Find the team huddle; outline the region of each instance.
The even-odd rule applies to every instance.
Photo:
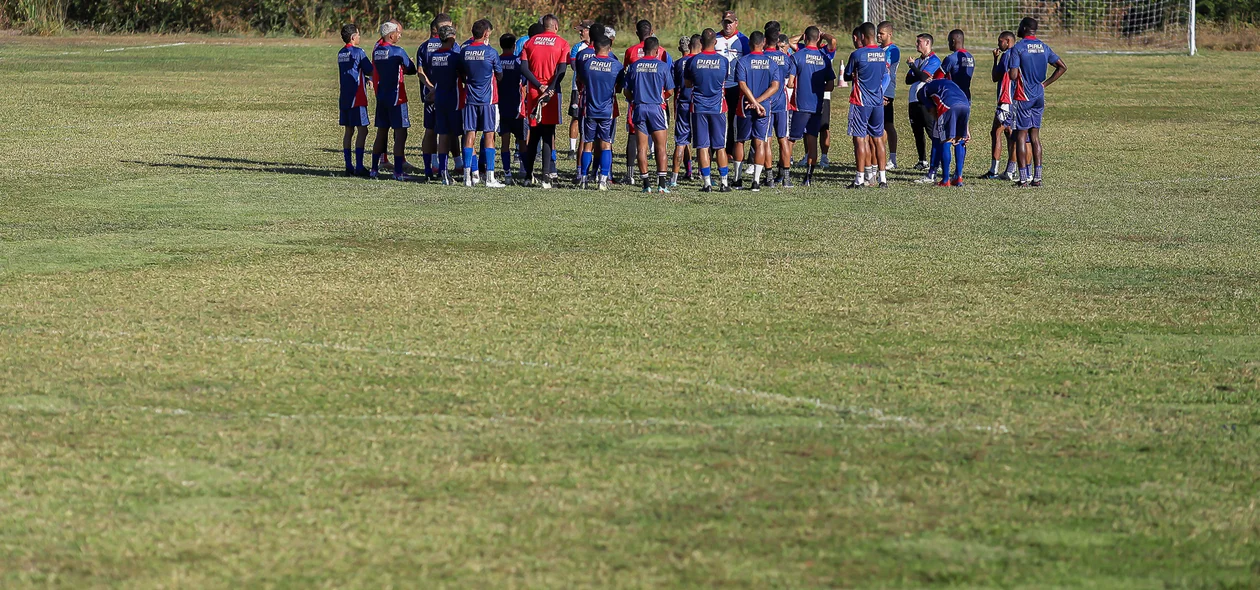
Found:
[[[493,25],[483,18],[472,25],[470,38],[460,44],[450,16],[440,14],[430,22],[430,37],[419,48],[414,59],[398,45],[403,29],[395,20],[383,23],[371,55],[358,47],[359,33],[354,24],[342,28],[343,48],[339,51],[340,113],[346,174],[376,178],[382,166],[391,167],[396,180],[409,180],[405,150],[410,121],[406,81],[416,75],[423,104],[423,172],[427,181],[453,185],[462,171],[464,186],[503,187],[510,183],[551,188],[559,183],[555,139],[562,117],[563,81],[569,75],[569,154],[576,163],[575,186],[605,190],[614,183],[612,150],[625,99],[626,183],[640,184],[643,191],[667,193],[699,172],[702,192],[793,187],[792,157],[798,143],[804,143],[802,186],[813,185],[817,167],[829,165],[831,92],[850,85],[847,128],[853,142],[856,176],[848,188],[888,187],[887,171],[897,168],[896,86],[901,57],[892,23],[864,23],[852,31],[853,50],[836,72],[837,39],[812,26],[790,39],[775,20],[745,37],[733,12],[726,11],[720,27],[680,39],[676,60],[653,34],[652,24],[644,19],[635,24],[638,41],[619,59],[611,53],[616,30],[587,20],[574,26],[581,38],[573,47],[558,34],[558,18],[547,14],[522,37],[504,33],[491,48]],[[1025,17],[1015,33],[1003,32],[993,53],[992,79],[997,85],[997,103],[991,129],[993,165],[981,178],[1009,180],[1020,186],[1042,185],[1041,122],[1045,104],[1044,89],[1066,72],[1064,61],[1036,36],[1038,21]],[[970,129],[971,89],[976,59],[965,49],[963,30],[948,33],[950,54],[942,60],[934,53],[931,33],[916,36],[916,57],[906,60],[907,112],[923,177],[915,182],[961,187]],[[365,167],[369,86],[375,97],[375,136],[369,169]],[[496,133],[501,139],[502,179],[496,177]],[[1005,138],[1008,158],[1005,169],[999,173]],[[387,155],[392,130],[393,162]]]

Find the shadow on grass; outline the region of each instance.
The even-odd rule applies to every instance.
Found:
[[[167,168],[191,170],[259,172],[266,173],[326,177],[336,175],[334,170],[323,168],[319,168],[284,166],[263,166],[259,167],[223,165],[219,166],[202,164],[169,162],[148,162],[136,160],[119,160],[125,164],[134,164],[158,168]]]

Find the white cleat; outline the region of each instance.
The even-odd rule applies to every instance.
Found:
[[[934,176],[929,175],[912,181],[916,184],[936,184],[937,182]]]
[[[895,162],[890,161],[887,163],[886,170],[889,171],[893,171],[897,169],[897,166]]]
[[[490,179],[486,181],[484,186],[487,188],[506,188],[507,185],[501,182],[496,179]]]
[[[600,191],[608,191],[609,187],[608,178],[601,178],[599,182],[598,189]]]
[[[474,185],[474,181],[473,177],[469,174],[465,174],[464,186],[471,189]]]

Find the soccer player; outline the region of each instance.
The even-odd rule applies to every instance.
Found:
[[[435,126],[435,104],[428,95],[431,84],[427,79],[428,75],[427,68],[428,56],[442,47],[442,41],[439,35],[439,29],[443,26],[453,26],[453,21],[447,13],[439,13],[430,22],[430,38],[420,45],[416,53],[416,61],[422,83],[421,90],[421,98],[424,105],[423,123],[424,131],[421,148],[424,165],[424,172],[428,181],[435,181],[440,178],[433,166],[433,160],[437,147],[437,134]],[[459,49],[457,44],[453,49],[457,53]]]
[[[570,146],[568,154],[569,159],[577,158],[577,150],[580,134],[578,87],[578,78],[575,74],[572,79],[570,96],[569,113],[571,120],[569,132]],[[595,23],[591,20],[582,20],[573,27],[579,34],[579,42],[573,45],[570,51],[569,61],[577,72],[577,58],[582,51],[591,48],[591,26]],[[579,177],[583,174],[579,168]]]
[[[630,66],[645,55],[643,47],[645,40],[653,35],[653,26],[649,20],[639,20],[636,24],[636,33],[639,43],[631,46],[625,51],[623,59],[623,66],[628,73]],[[638,145],[636,141],[627,141],[626,161],[627,165],[626,178],[626,184],[634,184],[633,169],[638,158]],[[627,102],[628,113],[626,127],[632,138],[637,136],[637,132],[633,105]],[[668,65],[672,65],[672,60],[665,49],[658,46],[655,57]]]
[[[725,99],[728,106],[727,117],[727,134],[725,148],[728,157],[733,158],[736,182],[738,183],[741,172],[741,166],[745,156],[742,142],[739,137],[743,122],[739,121],[737,110],[733,106],[739,104],[741,97],[735,78],[735,68],[740,58],[750,52],[748,38],[738,30],[739,20],[734,11],[727,10],[722,13],[720,34],[716,40],[715,51],[727,59],[730,70],[724,85]]]
[[[850,54],[844,76],[853,82],[849,102],[848,130],[854,144],[857,170],[855,182],[849,188],[862,188],[866,182],[865,173],[872,165],[878,168],[880,188],[887,188],[886,169],[886,154],[882,140],[871,142],[871,138],[881,138],[884,134],[884,110],[883,95],[888,69],[886,52],[876,44],[877,30],[873,23],[866,22],[853,30],[853,41],[859,47]]]
[[[556,181],[556,171],[554,157],[554,145],[555,127],[559,124],[561,108],[558,90],[561,86],[568,64],[569,45],[557,32],[560,24],[554,15],[548,14],[541,19],[545,31],[532,37],[521,50],[521,73],[529,83],[526,96],[526,112],[530,122],[529,142],[526,149],[524,167],[528,179],[531,183],[535,161],[541,150],[543,157],[543,179],[540,184],[543,189],[550,189]]]
[[[969,125],[970,100],[956,83],[947,79],[938,79],[924,84],[919,91],[919,103],[932,106],[936,112],[936,139],[942,143],[938,159],[943,171],[941,180],[938,186],[945,187],[963,187],[962,176],[966,152],[966,143],[969,138]],[[953,152],[955,169],[951,180],[950,171],[951,151]]]
[[[380,27],[381,38],[373,52],[373,68],[375,72],[377,101],[375,118],[377,131],[374,143],[371,177],[377,178],[380,157],[385,151],[388,139],[387,129],[392,129],[394,137],[394,179],[399,180],[410,180],[403,174],[405,147],[408,129],[410,125],[404,76],[417,74],[417,68],[406,51],[396,45],[401,37],[401,27],[393,22],[385,22]]]
[[[898,137],[895,122],[895,111],[894,107],[896,79],[901,60],[900,48],[892,42],[894,31],[894,25],[888,21],[883,21],[877,27],[878,45],[885,50],[889,66],[888,81],[884,89],[884,115],[887,161],[887,170],[895,170],[897,166],[897,157]]]
[[[482,148],[485,152],[486,177],[485,186],[489,188],[501,188],[506,186],[496,180],[494,171],[496,153],[494,139],[499,124],[498,95],[497,81],[503,72],[498,53],[487,44],[493,28],[489,19],[479,19],[472,26],[473,41],[462,48],[458,62],[458,68],[462,84],[460,99],[463,118],[463,158],[465,162],[465,186],[471,187],[478,182],[478,158],[476,140],[478,132],[483,134]]]
[[[606,191],[612,175],[612,145],[615,138],[615,123],[616,94],[623,85],[623,65],[614,57],[610,56],[612,39],[607,35],[593,37],[596,56],[581,63],[581,75],[584,87],[584,98],[582,106],[583,142],[593,144],[599,167],[599,190]]]
[[[582,104],[585,99],[585,81],[583,77],[583,64],[598,55],[594,45],[595,40],[604,35],[604,26],[592,23],[595,28],[589,30],[585,47],[575,53],[571,59],[572,66],[574,73],[573,77],[575,90],[570,107],[570,112],[574,114],[575,119],[580,125],[583,111]],[[592,144],[581,138],[583,134],[579,127],[579,142],[576,147],[580,153],[575,180],[575,186],[586,188],[589,171],[593,161]]]
[[[749,36],[750,52],[739,60],[736,69],[736,80],[741,93],[740,107],[747,121],[753,145],[753,180],[750,188],[754,193],[760,190],[762,172],[773,165],[767,141],[770,135],[771,112],[768,107],[783,84],[782,72],[778,64],[764,53],[765,35],[759,31],[755,31]]]
[[[993,51],[994,62],[991,72],[992,81],[997,83],[997,103],[990,133],[992,148],[992,164],[988,172],[979,178],[984,179],[997,179],[1009,181],[1013,180],[1017,165],[1015,146],[1012,141],[1013,133],[1013,118],[1011,106],[1013,96],[1009,70],[1009,51],[1015,42],[1015,34],[1010,31],[1003,31],[998,37],[998,46]],[[1006,140],[1008,151],[1008,159],[1005,171],[999,176],[998,169],[1002,155],[1002,137]]]
[[[818,137],[823,117],[823,96],[834,88],[836,76],[830,59],[819,48],[820,30],[815,25],[805,29],[805,46],[792,55],[796,72],[792,82],[794,89],[792,97],[795,108],[791,118],[790,138],[793,143],[805,139],[807,171],[801,185],[808,186],[812,185],[814,172],[819,158]]]
[[[780,48],[786,45],[786,38],[781,32],[781,24],[777,21],[768,21],[765,26],[766,48],[763,53],[772,60],[779,71],[780,86],[769,102],[769,126],[778,143],[779,155],[778,176],[771,181],[771,186],[778,185],[784,188],[792,188],[790,180],[790,170],[792,154],[792,147],[789,137],[789,117],[787,93],[788,82],[795,74],[795,62]]]
[[[716,151],[721,183],[719,192],[730,192],[728,162],[724,147],[726,143],[728,106],[725,97],[725,81],[730,67],[725,57],[716,51],[717,33],[712,28],[703,30],[701,41],[702,51],[688,61],[685,84],[692,88],[693,125],[693,146],[697,149],[703,184],[701,192],[709,192],[713,190],[711,175],[711,152]]]
[[[643,56],[630,65],[626,71],[625,88],[626,95],[633,105],[632,116],[636,122],[639,170],[643,183],[643,193],[653,193],[648,167],[649,138],[654,141],[657,169],[656,192],[668,193],[667,180],[667,132],[668,126],[661,98],[667,98],[674,87],[670,65],[655,57],[660,46],[657,37],[648,37],[643,44]]]
[[[429,96],[434,104],[434,125],[437,135],[438,173],[443,185],[453,184],[448,166],[448,153],[453,150],[458,138],[462,137],[462,126],[463,122],[459,109],[459,55],[456,51],[455,30],[452,25],[444,25],[439,28],[439,36],[443,45],[427,55],[428,62],[426,68],[428,82],[432,85]]]
[[[942,60],[941,70],[945,78],[955,82],[967,97],[971,99],[971,85],[975,64],[974,57],[964,48],[964,32],[959,29],[953,29],[948,36],[948,42],[951,53]]]
[[[519,162],[527,141],[525,120],[521,115],[522,105],[524,96],[522,90],[523,79],[520,73],[520,58],[514,53],[515,49],[516,37],[510,33],[506,33],[500,37],[500,47],[502,51],[499,57],[502,69],[502,73],[498,81],[499,109],[499,133],[502,138],[502,153],[504,176],[508,183],[512,182],[513,159]],[[515,150],[511,150],[511,140],[515,138]]]
[[[908,104],[907,109],[919,160],[914,169],[926,171],[927,175],[918,182],[934,181],[927,157],[925,133],[931,128],[931,112],[927,106],[918,103],[918,91],[926,81],[943,77],[940,60],[932,50],[934,39],[931,34],[923,33],[917,36],[916,41],[917,58],[907,60],[908,70],[905,83],[909,84]]]
[[[697,34],[690,37],[684,55],[674,62],[672,69],[675,87],[674,130],[675,151],[672,166],[672,172],[670,187],[676,187],[681,164],[686,158],[689,152],[689,147],[692,143],[692,97],[694,90],[685,86],[685,74],[687,66],[689,60],[702,50],[701,36]],[[688,176],[690,176],[690,162],[688,162]]]
[[[826,169],[829,165],[828,157],[830,144],[831,102],[831,91],[823,93],[823,98],[818,110],[822,117],[819,126],[819,145],[820,155],[818,165]],[[818,49],[835,65],[838,48],[838,43],[834,36],[820,30],[820,38],[818,44]],[[838,63],[839,71],[837,78],[840,87],[848,87],[848,82],[844,80],[844,61]],[[797,49],[803,49],[806,44],[804,34],[796,37],[794,42]],[[804,168],[808,163],[808,157],[803,155],[798,165]]]
[[[1017,33],[1021,39],[1011,48],[1010,76],[1014,83],[1015,142],[1020,174],[1020,179],[1015,185],[1038,187],[1042,186],[1042,146],[1039,135],[1045,104],[1044,89],[1059,79],[1067,70],[1066,64],[1046,43],[1036,38],[1038,22],[1035,18],[1027,17],[1021,20]],[[1047,77],[1049,66],[1054,66],[1054,72]]]
[[[370,76],[374,70],[372,61],[358,45],[361,37],[355,24],[346,24],[341,31],[341,37],[345,45],[338,51],[338,61],[340,86],[339,107],[340,111],[339,124],[344,127],[343,144],[343,152],[346,176],[366,176],[368,172],[363,165],[366,138],[370,122],[367,109],[367,97],[365,89],[366,76]],[[351,158],[351,144],[357,129],[357,140],[354,144],[355,164]]]

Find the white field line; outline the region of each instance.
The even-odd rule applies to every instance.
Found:
[[[489,357],[416,350],[407,350],[328,343],[285,340],[263,337],[211,336],[204,336],[205,341],[280,347],[291,347],[337,352],[437,359],[495,366],[514,366],[583,374],[627,377],[674,384],[708,388],[739,396],[791,406],[819,409],[840,416],[862,416],[873,420],[878,424],[869,426],[899,426],[916,429],[939,430],[913,418],[889,413],[878,408],[862,408],[832,404],[816,398],[797,397],[724,384],[711,379],[691,379],[633,370],[589,369],[571,365],[544,362],[503,360]],[[346,420],[394,420],[471,419],[466,417],[431,414],[415,417],[379,415],[306,415],[254,414],[248,416],[298,420],[302,419],[313,420],[341,419]],[[563,420],[572,423],[700,426],[712,428],[712,424],[658,418],[626,421],[578,418]],[[957,426],[952,429],[1006,434],[1011,431],[1003,424]],[[75,334],[100,337],[108,339],[135,338],[136,334],[125,332],[94,332]],[[33,330],[42,333],[62,335],[73,334],[54,329]],[[500,421],[538,422],[532,419],[503,417]],[[163,410],[148,410],[160,413],[189,413],[185,409]]]
[[[155,45],[114,48],[102,50],[106,53],[117,52],[132,50],[141,50],[161,48],[174,47],[190,45],[188,42],[179,42],[177,43],[163,44]]]

